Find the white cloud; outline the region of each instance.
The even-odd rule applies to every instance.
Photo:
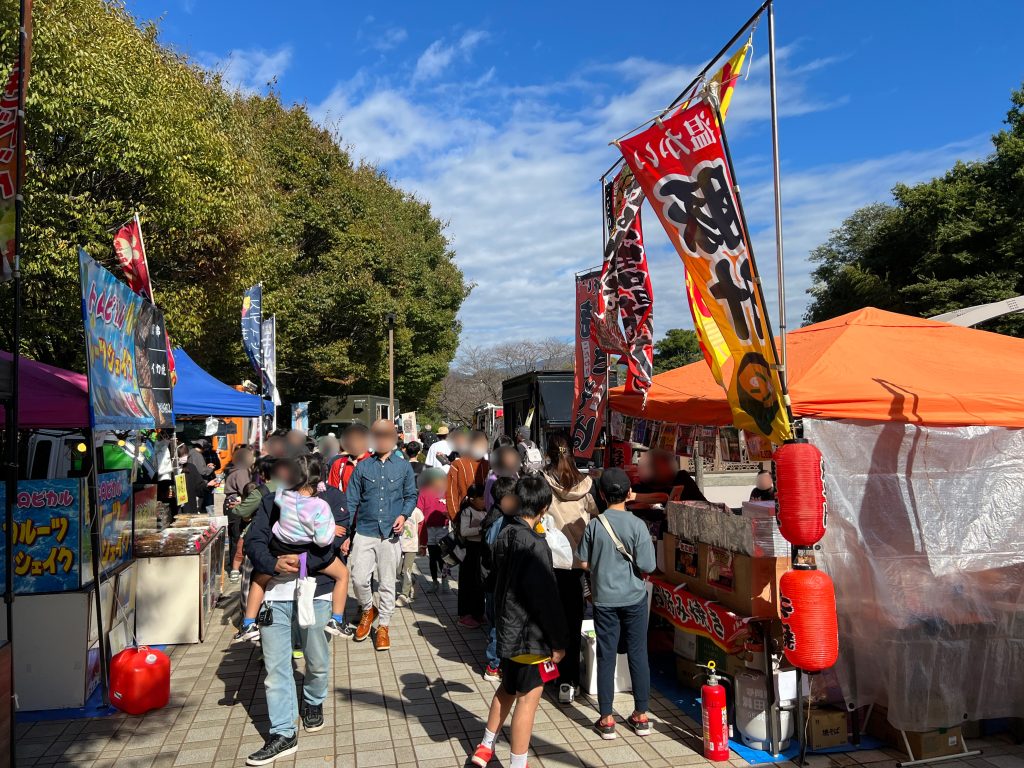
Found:
[[[482,344],[515,337],[572,337],[573,273],[600,264],[602,245],[599,175],[617,156],[607,142],[665,105],[698,70],[638,59],[590,67],[553,82],[502,84],[491,71],[445,81],[440,77],[453,62],[483,39],[467,32],[457,44],[433,43],[417,64],[419,79],[438,79],[432,87],[367,83],[364,76],[340,86],[314,112],[325,123],[340,119],[339,134],[358,156],[383,164],[400,185],[431,203],[434,214],[450,224],[447,231],[467,280],[477,285],[462,309],[463,337]],[[783,141],[783,188],[789,327],[798,326],[806,304],[811,268],[806,254],[858,206],[887,198],[896,181],[914,182],[941,173],[958,158],[975,158],[987,150],[982,136],[960,144],[793,171],[787,167],[801,149]],[[767,69],[763,57],[754,60],[749,79],[739,85],[729,116],[730,136],[748,133],[738,171],[768,301],[775,319],[775,257],[768,131]],[[654,288],[656,332],[690,325],[683,293],[683,268],[652,211],[645,209],[645,230]],[[790,49],[780,50],[780,111],[785,117],[830,109],[842,100],[812,96],[807,74],[830,64],[825,60],[797,63]]]
[[[269,84],[281,78],[291,63],[292,51],[290,47],[286,46],[271,53],[261,49],[236,49],[224,56],[217,56],[210,54],[199,54],[198,59],[200,64],[208,70],[220,74],[228,87],[246,93],[254,93],[263,92]]]
[[[487,37],[487,33],[481,30],[471,30],[464,33],[458,41],[450,45],[443,40],[435,40],[421,55],[417,61],[413,75],[413,83],[438,78],[458,56],[468,60],[473,49]]]

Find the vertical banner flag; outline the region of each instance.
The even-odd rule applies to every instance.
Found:
[[[114,250],[125,277],[133,291],[154,304],[155,300],[139,219],[137,215],[116,232],[114,239]],[[164,332],[163,337],[166,350],[169,381],[173,384],[177,381],[176,367],[169,336]]]
[[[591,458],[604,420],[604,403],[607,385],[607,355],[596,342],[593,332],[593,318],[599,290],[601,270],[596,269],[576,277],[575,323],[576,327],[574,414],[572,434],[574,452],[577,457],[585,459]]]
[[[261,338],[263,354],[263,363],[265,384],[264,386],[265,396],[272,401],[275,406],[281,405],[281,400],[276,381],[276,315],[261,322]]]
[[[305,433],[309,432],[309,401],[305,402],[293,403],[291,406],[291,428],[299,430]]]
[[[148,268],[148,264],[143,244],[140,223],[137,215],[118,230],[114,237],[114,249],[119,263],[132,290],[141,296],[153,301],[153,291]]]
[[[261,356],[262,306],[262,286],[258,284],[253,286],[244,293],[241,315],[241,330],[244,349],[254,369],[260,377],[260,386],[263,388]],[[261,388],[260,395],[264,394]]]
[[[20,83],[20,69],[16,63],[0,96],[0,280],[8,281],[13,278],[15,255],[15,226],[16,212],[15,199],[21,180],[17,178],[17,148],[18,99]]]
[[[703,100],[618,145],[678,252],[693,283],[695,295],[699,296],[732,353],[720,372],[736,426],[780,443],[790,436],[790,427],[782,399],[776,352],[770,341],[768,322],[747,234],[743,227],[731,177],[723,151],[721,130],[712,108]]]
[[[124,430],[170,427],[174,425],[162,316],[158,309],[143,299],[80,249],[79,253],[82,311],[85,333],[90,409],[90,422],[93,429]]]

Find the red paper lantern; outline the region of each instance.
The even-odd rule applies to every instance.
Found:
[[[818,570],[799,569],[786,572],[780,580],[780,604],[783,628],[783,652],[789,662],[799,669],[809,673],[816,673],[833,666],[838,656],[838,627],[834,589],[832,581],[828,575]]]
[[[775,475],[778,522],[782,536],[797,547],[811,547],[824,536],[827,519],[827,502],[824,487],[824,470],[821,452],[816,447],[805,441],[786,442],[776,450],[773,456]]]

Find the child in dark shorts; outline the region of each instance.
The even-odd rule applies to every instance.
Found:
[[[471,759],[472,764],[485,768],[493,758],[496,738],[508,716],[512,713],[510,738],[511,756],[509,768],[525,768],[536,711],[543,692],[544,683],[557,678],[557,664],[564,656],[567,627],[560,600],[549,548],[539,522],[551,504],[552,492],[544,476],[528,475],[517,482],[515,493],[519,500],[518,515],[503,527],[492,549],[495,572],[494,600],[497,629],[497,653],[499,657],[502,681],[493,698],[482,739]]]

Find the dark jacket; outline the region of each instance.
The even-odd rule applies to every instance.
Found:
[[[553,649],[565,649],[568,631],[552,564],[551,552],[543,535],[536,533],[519,517],[504,526],[495,543],[493,555],[496,572],[495,591],[495,607],[497,634],[497,653],[500,658],[509,659],[525,654],[547,656]]]
[[[201,475],[198,469],[192,463],[187,463],[181,468],[186,480],[188,502],[184,505],[179,505],[177,512],[181,514],[199,514],[203,509],[203,501],[207,487],[206,481]]]

